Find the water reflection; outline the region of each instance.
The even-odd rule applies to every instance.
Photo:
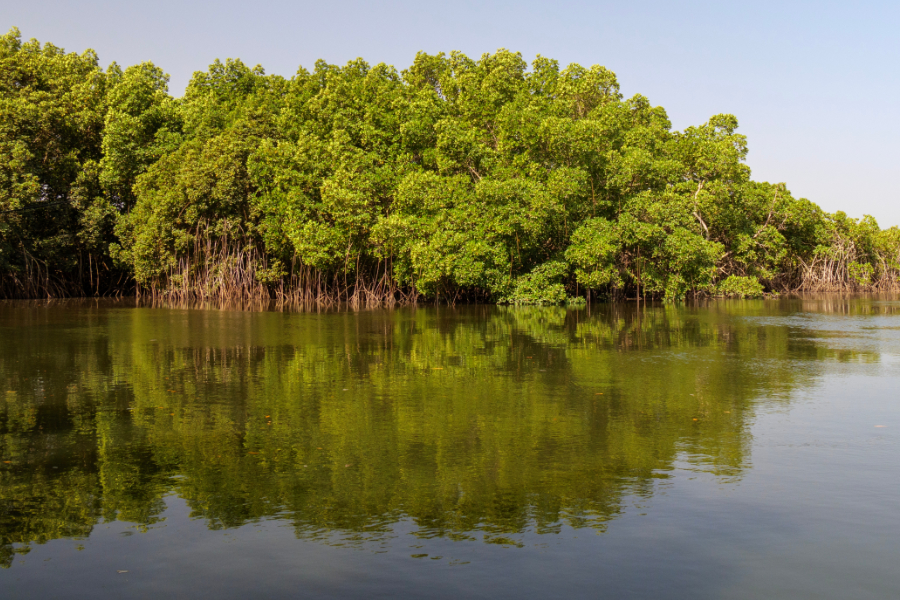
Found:
[[[523,532],[555,533],[564,525],[601,530],[620,512],[624,496],[652,496],[678,460],[732,481],[749,468],[749,425],[756,401],[785,402],[790,391],[817,376],[823,360],[878,360],[878,353],[828,345],[828,329],[807,314],[894,315],[900,303],[809,298],[782,302],[723,302],[701,307],[595,307],[591,309],[432,308],[389,311],[314,313],[223,311],[182,308],[136,308],[114,303],[0,304],[0,458],[0,564],[8,566],[32,544],[59,538],[86,538],[101,521],[122,520],[150,528],[161,519],[167,495],[178,494],[211,529],[233,527],[271,516],[291,524],[298,536],[360,544],[388,540],[394,523],[412,521],[415,535],[517,545]]]

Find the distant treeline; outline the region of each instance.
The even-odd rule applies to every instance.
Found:
[[[79,55],[33,40],[25,43],[15,28],[0,39],[0,298],[133,293],[214,299],[274,297],[298,301],[388,303],[417,300],[546,303],[641,296],[674,300],[697,295],[753,296],[787,290],[894,289],[900,287],[900,229],[881,230],[871,216],[858,221],[793,197],[785,185],[751,181],[746,161],[747,145],[732,115],[718,115],[701,125],[674,132],[665,111],[639,95],[624,100],[613,73],[602,67],[560,66],[540,56],[529,66],[519,54],[504,50],[473,60],[460,53],[417,56],[406,71],[356,60],[342,67],[321,62],[287,80],[229,59],[194,75],[182,99],[168,94],[168,76],[152,63],[102,69],[93,50]]]

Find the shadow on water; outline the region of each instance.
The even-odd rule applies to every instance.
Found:
[[[599,305],[574,311],[560,308],[442,307],[328,313],[204,310],[195,307],[133,308],[133,302],[0,302],[0,533],[0,564],[10,567],[16,554],[56,538],[86,539],[100,522],[125,521],[144,529],[161,520],[168,496],[175,493],[211,529],[232,528],[270,517],[291,525],[297,537],[358,546],[384,542],[398,523],[411,524],[414,536],[518,546],[526,532],[553,534],[565,527],[604,530],[619,516],[626,498],[650,498],[680,461],[725,481],[737,481],[749,467],[750,422],[758,402],[787,402],[791,391],[819,377],[822,359],[853,360],[853,351],[829,348],[804,323],[804,312],[871,315],[900,313],[900,303],[875,298],[862,303],[830,296],[780,300],[715,302],[700,306]],[[878,360],[876,352],[855,359]]]

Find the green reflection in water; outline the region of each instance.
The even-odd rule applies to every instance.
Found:
[[[123,520],[146,528],[161,520],[167,494],[177,494],[212,528],[232,527],[271,516],[291,523],[299,536],[352,544],[388,538],[395,522],[411,518],[417,534],[516,545],[522,531],[558,532],[563,524],[600,530],[621,511],[625,496],[650,497],[677,461],[734,481],[748,466],[749,423],[755,401],[784,402],[792,388],[810,382],[821,359],[853,360],[853,351],[830,350],[799,322],[785,324],[783,318],[807,309],[829,312],[896,310],[871,304],[735,301],[701,307],[603,307],[586,310],[490,307],[319,314],[130,308],[115,305],[7,303],[0,306],[0,395],[0,564],[10,566],[15,553],[55,538],[85,538],[100,520]],[[878,360],[874,353],[856,359]]]

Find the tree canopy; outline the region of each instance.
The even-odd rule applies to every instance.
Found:
[[[675,132],[664,110],[642,96],[622,97],[615,75],[605,67],[566,66],[539,55],[529,66],[520,54],[502,49],[474,60],[460,53],[418,54],[406,71],[357,59],[341,67],[321,61],[287,79],[230,58],[194,75],[181,99],[168,94],[168,76],[153,63],[101,69],[94,51],[74,55],[47,43],[25,42],[15,28],[0,39],[0,293],[9,297],[145,292],[193,297],[271,296],[384,303],[424,298],[519,303],[558,303],[591,297],[649,297],[676,300],[692,295],[753,295],[784,290],[894,288],[900,274],[900,229],[881,230],[870,216],[858,221],[793,197],[784,183],[755,182],[746,163],[747,143],[733,115],[716,115],[700,125]]]

